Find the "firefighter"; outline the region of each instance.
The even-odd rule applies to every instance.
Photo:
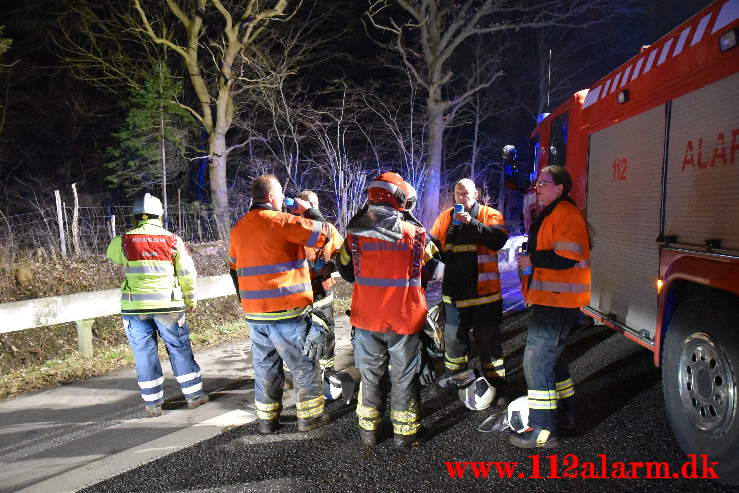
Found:
[[[420,401],[418,379],[421,361],[419,333],[422,329],[427,310],[422,287],[422,270],[426,257],[426,233],[423,227],[404,220],[402,213],[407,197],[407,186],[397,173],[387,172],[375,178],[368,186],[368,206],[355,215],[347,226],[347,236],[339,254],[339,273],[348,281],[354,283],[352,296],[351,323],[355,328],[355,361],[361,377],[357,408],[361,439],[367,445],[377,444],[379,426],[383,413],[382,378],[389,370],[391,385],[391,416],[395,446],[400,447],[417,446],[420,426]]]
[[[283,360],[291,370],[297,391],[297,425],[299,431],[308,431],[328,423],[331,417],[325,413],[319,366],[316,361],[322,350],[327,329],[325,324],[311,322],[310,308],[313,298],[305,247],[322,248],[330,241],[328,226],[320,212],[303,199],[295,199],[294,213],[305,214],[305,218],[282,212],[284,197],[281,185],[273,174],[256,178],[252,185],[253,203],[248,213],[242,217],[232,229],[230,239],[230,268],[251,333],[253,366],[255,373],[255,402],[259,431],[264,434],[275,433],[279,427],[284,379]]]
[[[528,391],[529,416],[527,429],[524,433],[511,435],[509,444],[522,448],[554,448],[558,446],[557,428],[574,428],[573,384],[567,364],[561,358],[567,336],[579,322],[580,308],[588,304],[590,299],[590,242],[587,224],[582,214],[569,196],[573,184],[570,175],[561,166],[548,166],[541,170],[536,186],[536,197],[543,208],[533,224],[530,232],[528,254],[519,256],[518,261],[522,270],[534,269],[523,280],[523,293],[531,311],[524,357],[524,370]]]
[[[445,346],[444,362],[448,376],[467,369],[470,341],[470,331],[474,330],[482,373],[492,385],[498,387],[505,383],[506,373],[500,336],[500,323],[502,316],[502,302],[497,253],[505,244],[508,238],[502,214],[496,210],[477,202],[478,192],[473,181],[464,178],[455,184],[454,191],[456,206],[441,212],[429,233],[441,252],[441,259],[444,264],[444,271],[442,283],[442,298],[445,314],[444,336]]]
[[[332,373],[334,369],[335,333],[334,310],[333,304],[334,298],[333,286],[336,282],[331,274],[336,271],[335,258],[339,248],[343,242],[343,238],[334,226],[328,223],[331,239],[327,245],[320,249],[306,247],[306,254],[310,271],[311,284],[313,290],[314,302],[312,308],[312,314],[318,317],[326,324],[328,331],[326,335],[325,343],[319,360],[319,364],[324,373]],[[310,203],[312,209],[319,210],[318,198],[315,192],[308,190],[304,190],[297,196]]]
[[[107,249],[107,255],[112,261],[125,267],[125,279],[122,285],[121,310],[125,331],[134,356],[138,381],[147,414],[152,417],[162,416],[163,390],[164,379],[158,354],[157,339],[161,337],[169,354],[171,367],[190,408],[195,408],[209,401],[209,395],[203,391],[200,368],[194,357],[189,338],[189,328],[185,321],[185,311],[196,307],[195,291],[197,275],[194,264],[181,239],[163,228],[161,218],[164,213],[161,200],[147,193],[135,201],[132,210],[137,226],[123,235],[113,238]]]

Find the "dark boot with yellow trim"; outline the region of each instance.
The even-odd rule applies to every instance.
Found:
[[[420,446],[419,434],[415,433],[410,435],[404,435],[395,433],[393,439],[395,447],[400,448],[407,449],[414,448]]]
[[[378,435],[378,430],[367,430],[360,428],[359,431],[361,439],[364,445],[369,446],[374,446],[379,442]]]
[[[509,444],[519,448],[555,448],[559,447],[559,440],[548,430],[530,427],[522,433],[515,433],[509,436]]]
[[[307,432],[328,424],[331,422],[331,416],[324,411],[320,414],[314,417],[310,418],[302,419],[304,418],[298,418],[297,423],[299,432]]]
[[[279,428],[279,419],[268,420],[260,419],[258,421],[258,431],[262,434],[266,434],[264,435],[275,433]]]

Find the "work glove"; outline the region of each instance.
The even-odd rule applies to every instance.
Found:
[[[423,386],[427,386],[431,384],[435,381],[436,377],[436,373],[434,367],[432,358],[425,354],[425,350],[422,349],[421,366],[419,372],[419,383]]]
[[[302,353],[307,356],[311,360],[315,360],[321,356],[325,344],[328,328],[324,325],[316,320],[314,315],[311,326],[306,337],[305,343],[302,349]]]

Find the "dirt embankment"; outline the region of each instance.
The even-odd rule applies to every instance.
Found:
[[[119,315],[96,318],[93,328],[94,357],[86,361],[77,353],[77,332],[74,322],[0,334],[0,399],[58,384],[99,375],[120,368],[133,366],[133,361]],[[108,289],[120,286],[124,270],[101,255],[88,255],[65,259],[30,259],[16,260],[10,265],[0,265],[0,303]],[[198,349],[226,342],[247,339],[248,331],[236,294],[229,296],[199,301],[197,308],[188,315],[193,349]],[[199,277],[228,274],[226,262],[227,248],[223,242],[187,245],[192,254]],[[340,280],[336,288],[336,314],[343,314],[350,304],[351,285]],[[166,357],[160,342],[160,356]]]
[[[123,269],[102,255],[90,255],[64,259],[25,259],[16,261],[13,266],[5,265],[0,268],[0,303],[114,288],[119,286],[123,278]],[[73,322],[51,326],[0,334],[0,374],[40,364],[49,360],[62,358],[77,350],[77,332]],[[232,324],[241,320],[239,305],[235,296],[201,301],[188,320],[194,334],[227,324]],[[229,271],[225,262],[226,248],[221,242],[188,246],[193,256],[200,277],[225,274]],[[96,318],[93,328],[95,352],[126,343],[119,315]]]

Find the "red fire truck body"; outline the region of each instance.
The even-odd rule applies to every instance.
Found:
[[[584,210],[593,235],[591,303],[583,311],[654,352],[654,364],[661,367],[666,406],[677,439],[687,453],[706,453],[721,463],[724,477],[739,481],[739,229],[739,48],[735,47],[739,30],[739,0],[718,0],[594,84],[589,90],[579,91],[539,123],[532,135],[536,171],[550,164],[564,165],[573,178],[572,198]],[[525,203],[536,199],[532,192]]]

